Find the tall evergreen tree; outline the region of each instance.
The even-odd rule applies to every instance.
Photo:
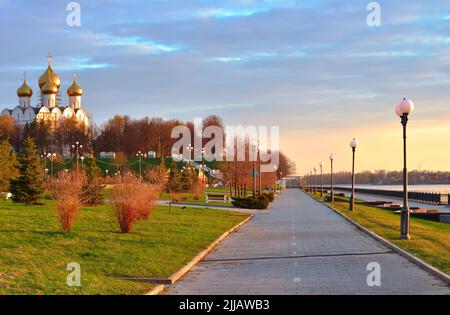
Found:
[[[3,140],[0,144],[0,192],[4,192],[8,191],[9,187],[10,180],[15,178],[18,176],[17,161],[16,155],[13,150],[12,146],[10,144],[7,140]]]
[[[43,186],[42,167],[40,164],[40,158],[33,140],[28,136],[23,143],[23,151],[19,155],[19,177],[10,181],[10,191],[13,195],[12,200],[17,203],[36,204],[43,192]]]

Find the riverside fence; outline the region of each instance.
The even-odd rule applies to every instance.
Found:
[[[413,191],[409,191],[408,194],[409,200],[419,201],[427,203],[443,205],[449,205],[449,194],[427,192]],[[395,190],[367,189],[369,188],[355,188],[355,192],[364,194],[375,195],[384,197],[403,198],[403,191]],[[351,192],[351,187],[343,187],[335,186],[334,189],[336,191],[340,191]],[[331,187],[324,187],[324,191],[331,190]],[[320,186],[316,186],[317,191],[320,191]]]

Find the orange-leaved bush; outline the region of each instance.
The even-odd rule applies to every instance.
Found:
[[[81,172],[67,172],[63,171],[58,174],[56,182],[54,184],[54,198],[56,202],[55,209],[58,219],[64,231],[69,233],[72,229],[73,223],[76,214],[82,206],[81,200],[83,192],[83,185],[85,181],[85,175]]]
[[[120,177],[120,182],[116,185],[112,192],[111,201],[115,216],[117,220],[122,233],[129,233],[132,229],[135,223],[140,220],[148,220],[150,217],[158,196],[157,189],[153,186],[144,182],[137,177],[132,175],[128,175],[126,176]]]

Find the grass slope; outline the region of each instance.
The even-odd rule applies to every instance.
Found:
[[[348,210],[348,198],[337,197],[333,204],[327,203],[366,228],[381,236],[396,245],[422,259],[445,273],[450,274],[450,224],[441,223],[417,218],[411,218],[410,225],[411,241],[400,240],[400,215],[388,210],[356,204],[353,212]],[[321,198],[316,195],[317,200]]]
[[[96,158],[96,163],[104,176],[107,169],[109,171],[109,175],[113,175],[117,171],[124,171],[125,169],[130,170],[136,173],[139,173],[139,158],[135,157],[131,157],[119,162],[114,159]],[[54,175],[56,175],[59,171],[63,171],[65,169],[71,169],[76,167],[76,161],[74,158],[69,160],[59,161],[54,161],[53,167],[54,169]],[[143,173],[147,169],[156,166],[160,165],[161,158],[143,158],[141,159]],[[213,169],[219,168],[222,162],[215,161],[209,162],[205,160],[205,165]],[[166,158],[165,163],[166,167],[170,167],[171,158]],[[184,162],[177,162],[176,165],[180,169],[184,166]],[[45,165],[50,170],[50,162],[51,161],[47,160]],[[44,161],[41,162],[44,168]],[[79,162],[81,166],[81,159]]]
[[[10,202],[0,201],[0,294],[141,294],[151,289],[152,285],[115,279],[120,276],[135,277],[167,277],[177,270],[224,232],[246,218],[249,215],[228,211],[189,208],[184,210],[175,207],[169,215],[167,207],[157,207],[150,221],[137,223],[131,234],[121,234],[109,205],[81,209],[71,234],[63,233],[52,209],[52,201],[45,201],[43,206],[31,206],[17,205]],[[81,266],[82,285],[79,289],[66,286],[66,278],[68,274],[66,267],[69,262],[78,262]]]

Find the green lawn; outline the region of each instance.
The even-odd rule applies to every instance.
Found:
[[[411,218],[410,229],[411,237],[411,241],[400,240],[399,236],[400,216],[392,211],[356,204],[354,213],[348,210],[348,198],[337,197],[334,204],[327,203],[355,221],[398,246],[422,259],[444,272],[450,275],[450,224],[415,218]],[[321,199],[317,195],[316,198]]]
[[[156,208],[150,221],[138,222],[131,234],[121,234],[109,205],[81,209],[71,234],[63,233],[51,208],[53,201],[45,201],[43,206],[26,206],[0,201],[0,294],[141,294],[147,292],[153,285],[115,279],[122,276],[131,277],[168,277],[224,232],[246,218],[249,215],[228,211],[188,208],[184,210],[174,207],[170,215],[167,208],[161,206]],[[66,265],[71,262],[77,262],[81,265],[82,283],[81,288],[71,288],[66,285]]]

